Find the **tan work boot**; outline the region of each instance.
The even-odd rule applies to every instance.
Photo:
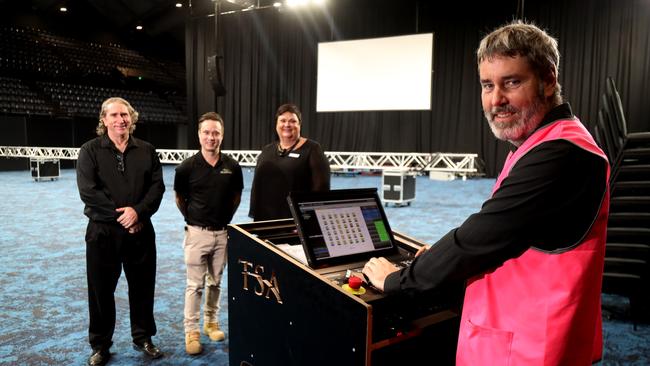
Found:
[[[192,331],[185,334],[185,339],[186,353],[190,355],[196,355],[202,352],[202,346],[200,342],[200,331]]]
[[[222,341],[225,339],[225,335],[223,331],[220,330],[219,325],[218,323],[205,323],[203,329],[205,334],[209,336],[209,338],[213,341]]]

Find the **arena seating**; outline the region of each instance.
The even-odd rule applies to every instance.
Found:
[[[140,120],[144,122],[167,123],[173,123],[186,120],[181,110],[170,102],[163,99],[155,93],[124,89],[78,84],[72,84],[56,82],[37,82],[36,84],[69,116],[97,117],[99,105],[107,98],[113,96],[120,96],[130,101],[140,113]]]
[[[141,122],[160,124],[187,124],[185,93],[185,71],[183,66],[177,62],[152,58],[118,44],[112,43],[105,44],[78,40],[35,28],[11,26],[0,26],[0,104],[0,113],[35,115],[49,115],[55,117],[89,117],[96,118],[101,102],[109,96],[119,96],[129,100],[140,113]]]
[[[54,108],[19,79],[4,77],[0,77],[0,90],[3,90],[0,94],[0,112],[4,113],[25,114],[48,115],[54,115]]]

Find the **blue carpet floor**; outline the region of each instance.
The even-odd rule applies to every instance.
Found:
[[[84,233],[87,222],[77,190],[74,170],[62,170],[59,180],[33,183],[28,172],[0,172],[0,365],[83,365],[90,352],[87,342],[88,311],[86,290]],[[165,353],[165,358],[149,362],[131,348],[128,314],[127,286],[123,275],[116,291],[117,321],[111,365],[228,365],[228,342],[212,343],[204,337],[204,353],[196,358],[185,355],[182,322],[183,296],[185,279],[182,246],[183,221],[174,204],[172,187],[174,167],[166,166],[164,172],[167,189],[160,209],[153,219],[157,235],[158,260],[155,310],[158,332],[154,340]],[[491,190],[493,180],[483,179],[443,182],[432,181],[418,176],[416,200],[408,207],[388,207],[387,212],[393,229],[430,243],[434,241],[478,209]],[[636,332],[624,315],[628,309],[626,299],[614,296],[602,296],[606,309],[604,322],[605,338],[604,360],[599,365],[650,365],[650,325],[640,325]],[[374,176],[332,177],[333,188],[379,187],[381,178]],[[232,222],[238,223],[251,221],[247,216],[252,173],[245,169],[245,188],[241,206]],[[227,330],[227,300],[223,296],[221,321]]]

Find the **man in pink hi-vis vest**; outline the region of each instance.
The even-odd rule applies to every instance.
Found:
[[[512,144],[513,148],[495,185],[492,195],[477,213],[472,215],[459,227],[452,230],[428,249],[422,249],[410,267],[399,269],[383,258],[372,258],[363,269],[374,286],[388,293],[403,291],[423,291],[452,281],[467,280],[456,357],[456,365],[587,365],[599,360],[602,353],[600,295],[609,200],[608,189],[609,165],[605,156],[583,125],[573,114],[569,104],[563,102],[558,78],[560,57],[556,40],[536,26],[517,21],[493,31],[481,41],[477,54],[484,114],[495,136]]]

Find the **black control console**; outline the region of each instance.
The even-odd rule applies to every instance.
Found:
[[[433,354],[436,365],[453,365],[454,360],[463,286],[459,285],[422,293],[403,293],[396,295],[387,295],[358,279],[350,282],[350,276],[357,276],[364,263],[351,263],[322,268],[312,268],[283,249],[282,243],[298,250],[299,242],[292,219],[229,226],[228,286],[230,337],[230,365],[252,364],[317,365],[373,365],[418,364]],[[414,252],[418,247],[405,242],[396,234],[398,246],[404,246],[404,250]]]

